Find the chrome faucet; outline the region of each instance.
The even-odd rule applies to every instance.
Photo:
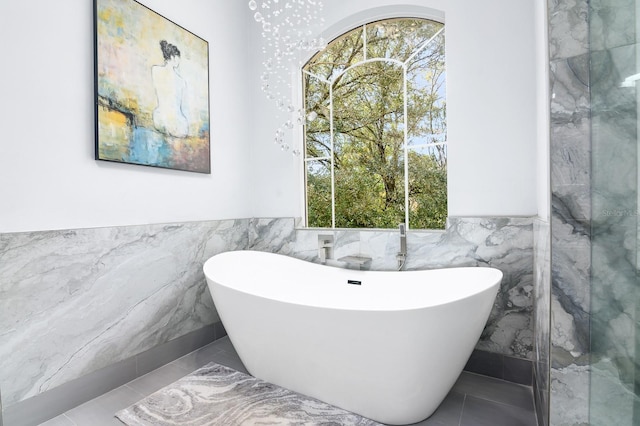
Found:
[[[406,227],[405,223],[399,223],[400,239],[400,250],[396,256],[398,264],[398,270],[401,270],[405,263],[407,254],[406,235],[407,237],[406,231]]]
[[[334,240],[333,235],[318,235],[318,256],[321,263],[326,263],[327,259],[333,259],[333,252]]]

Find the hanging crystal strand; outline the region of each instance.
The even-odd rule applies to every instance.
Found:
[[[309,117],[303,108],[296,108],[295,103],[282,93],[291,93],[291,83],[289,79],[289,72],[296,59],[307,55],[311,51],[316,51],[326,47],[323,37],[311,38],[312,34],[320,28],[325,21],[321,16],[323,5],[320,0],[250,0],[247,5],[253,13],[253,18],[262,28],[263,46],[262,51],[266,58],[263,64],[264,69],[260,76],[263,93],[267,99],[274,100],[279,111],[288,114],[289,118],[275,131],[274,142],[284,151],[288,151],[292,148],[285,141],[285,131],[294,130],[295,124],[302,126]],[[300,149],[290,150],[294,156],[300,156]]]

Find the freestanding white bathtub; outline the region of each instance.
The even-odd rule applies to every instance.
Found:
[[[253,251],[232,251],[213,256],[204,264],[204,272],[218,312],[232,343],[249,372],[256,377],[300,393],[305,394],[379,422],[395,425],[418,422],[431,415],[446,396],[461,372],[480,336],[490,313],[503,273],[497,269],[477,267],[395,272],[356,271],[321,265],[282,255]]]

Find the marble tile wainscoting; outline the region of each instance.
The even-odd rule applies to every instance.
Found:
[[[205,222],[0,234],[0,383],[6,420],[26,414],[33,415],[32,403],[39,403],[36,397],[49,390],[122,362],[137,370],[135,356],[219,322],[202,270],[203,261],[217,253],[247,247],[249,219]]]
[[[550,330],[551,288],[551,254],[550,225],[548,221],[537,218],[534,222],[533,235],[534,243],[534,280],[535,284],[534,311],[534,337],[533,380],[533,393],[539,426],[549,426],[549,411],[550,397],[549,393],[550,373]]]
[[[0,234],[0,380],[6,420],[28,412],[36,404],[57,404],[56,391],[78,385],[81,390],[90,381],[122,368],[134,375],[144,374],[149,359],[168,362],[177,357],[224,334],[204,279],[201,266],[209,256],[228,250],[251,249],[276,252],[318,262],[317,235],[328,230],[298,229],[293,218],[272,219],[247,219],[156,225]],[[502,270],[505,276],[487,326],[478,345],[475,360],[504,361],[504,365],[491,365],[494,376],[530,385],[530,366],[533,359],[533,218],[450,218],[447,231],[411,231],[408,236],[407,270],[456,266],[493,266]],[[359,253],[372,257],[370,269],[391,270],[396,268],[395,255],[399,248],[399,233],[395,230],[335,230],[334,258]],[[67,410],[71,407],[58,406],[49,409]],[[512,369],[525,368],[515,375]]]
[[[477,348],[483,351],[529,360],[533,360],[533,255],[532,218],[455,218],[449,218],[446,231],[409,231],[407,238],[407,257],[405,270],[429,269],[458,266],[493,266],[503,271],[504,277],[490,317]],[[345,230],[297,229],[293,219],[254,219],[250,227],[249,244],[253,249],[277,252],[318,263],[318,234],[334,234],[334,259],[358,254],[372,258],[368,270],[395,270],[397,266],[395,257],[400,248],[399,231],[389,230]]]

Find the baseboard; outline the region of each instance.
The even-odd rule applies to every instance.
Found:
[[[221,321],[195,331],[132,357],[109,366],[7,407],[0,414],[0,426],[35,426],[131,381],[147,373],[218,339],[227,336]],[[474,350],[464,370],[532,387],[532,361],[479,350]]]
[[[528,386],[532,386],[533,382],[533,366],[532,361],[525,359],[479,350],[474,350],[464,369],[470,372],[496,378],[515,383]]]
[[[56,387],[35,396],[6,407],[0,413],[0,426],[7,426],[34,426],[53,418],[75,407],[127,383],[157,368],[183,356],[222,337],[227,336],[222,323],[218,322],[182,336],[127,359],[116,363]]]

